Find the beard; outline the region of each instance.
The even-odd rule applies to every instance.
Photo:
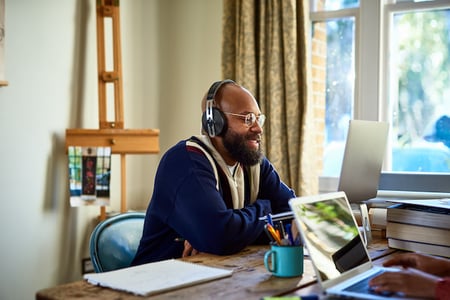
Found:
[[[254,134],[240,135],[231,130],[227,130],[223,138],[223,143],[225,148],[236,161],[245,166],[252,166],[260,163],[263,156],[262,151],[260,146],[257,150],[248,149],[247,140],[252,139],[259,138],[259,134]]]

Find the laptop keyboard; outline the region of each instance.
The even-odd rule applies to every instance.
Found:
[[[384,272],[383,270],[379,270],[381,271],[375,273],[368,277],[344,289],[344,291],[367,294],[368,293],[375,294],[388,297],[393,295],[394,294],[390,292],[378,293],[374,292],[369,286],[368,282],[369,284],[370,279]]]

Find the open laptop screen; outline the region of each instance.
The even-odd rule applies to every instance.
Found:
[[[385,154],[388,137],[389,124],[385,122],[370,121],[364,120],[351,120],[349,125],[340,177],[338,187],[338,191],[344,191],[350,203],[360,203],[375,197],[377,194],[380,175]]]
[[[322,282],[339,277],[343,273],[360,265],[370,261],[369,257],[361,238],[349,204],[343,192],[332,193],[314,196],[297,198],[290,201],[290,205],[295,216],[305,244],[308,250],[310,257],[316,268]]]

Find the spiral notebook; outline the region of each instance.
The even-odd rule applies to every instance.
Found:
[[[193,285],[222,278],[231,276],[233,271],[219,268],[207,266],[173,259],[150,263],[118,270],[101,273],[84,274],[84,279],[92,284],[127,292],[143,296],[147,296],[157,294],[163,292]]]

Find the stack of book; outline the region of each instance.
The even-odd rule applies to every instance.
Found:
[[[388,207],[386,219],[386,235],[389,247],[447,257],[450,257],[450,206],[446,207],[438,207],[427,205],[427,201],[419,201],[420,204],[402,203],[398,203]]]

